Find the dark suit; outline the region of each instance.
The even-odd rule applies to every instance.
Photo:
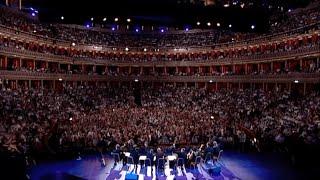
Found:
[[[157,152],[156,155],[156,159],[155,164],[158,165],[158,161],[160,158],[164,158],[164,153],[162,152]]]
[[[151,166],[155,165],[154,164],[153,158],[154,160],[154,154],[149,151],[147,154],[147,158],[149,158],[151,162]]]
[[[182,158],[184,161],[185,163],[187,160],[187,154],[184,152],[179,152],[178,154],[178,158]]]
[[[139,160],[139,154],[138,149],[132,149],[130,152],[130,154],[134,161],[134,164],[138,164]]]
[[[147,147],[142,147],[141,149],[140,147],[139,154],[142,155],[147,155],[147,154],[149,150]]]

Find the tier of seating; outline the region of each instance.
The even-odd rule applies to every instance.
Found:
[[[22,32],[27,32],[47,38],[52,38],[57,42],[61,41],[80,44],[91,45],[100,45],[114,47],[147,47],[155,49],[169,47],[186,48],[196,46],[200,47],[203,46],[213,47],[221,43],[244,41],[250,41],[251,38],[259,38],[259,36],[266,36],[266,34],[244,33],[238,33],[225,30],[194,30],[196,31],[173,33],[174,32],[162,33],[158,32],[146,33],[123,33],[97,29],[89,29],[57,24],[48,24],[42,23],[26,18],[22,18],[21,14],[8,9],[2,6],[0,9],[1,14],[0,19],[0,24],[6,27],[9,27]],[[284,14],[280,17],[273,17],[272,24],[271,35],[288,32],[286,31],[304,27],[320,22],[320,13],[316,10],[319,5],[311,9],[300,10],[299,12],[291,12],[288,14]],[[289,18],[283,18],[282,16],[285,16]]]

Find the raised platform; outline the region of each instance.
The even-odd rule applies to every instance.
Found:
[[[123,180],[128,179],[135,179],[138,175],[138,179],[146,179],[150,180],[157,179],[181,179],[186,180],[217,179],[221,180],[234,179],[250,180],[265,179],[320,179],[320,176],[316,169],[307,168],[301,169],[293,168],[288,161],[282,155],[274,154],[243,154],[235,152],[225,152],[221,164],[221,173],[215,175],[208,172],[204,166],[198,166],[196,170],[190,169],[178,168],[177,170],[173,170],[166,166],[164,172],[156,172],[155,166],[151,172],[151,167],[146,167],[148,168],[138,166],[137,171],[132,167],[134,166],[124,167],[120,163],[114,167],[112,158],[108,156],[105,157],[106,163],[106,167],[102,167],[98,157],[92,156],[83,157],[81,161],[74,160],[45,163],[40,164],[33,168],[30,173],[31,179],[35,180],[42,179],[57,179],[61,180],[78,179],[112,180],[117,179]],[[132,176],[128,176],[132,173]]]

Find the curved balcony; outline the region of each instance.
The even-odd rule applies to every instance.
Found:
[[[313,24],[303,27],[284,32],[277,33],[273,34],[262,35],[258,37],[248,39],[236,42],[210,44],[202,46],[191,46],[185,47],[172,46],[160,47],[161,53],[162,52],[172,52],[174,48],[188,49],[188,52],[201,52],[205,50],[212,50],[213,47],[217,49],[227,48],[226,47],[230,48],[242,46],[254,45],[258,43],[274,41],[281,39],[295,38],[299,35],[307,33],[311,30],[315,31],[320,29],[320,22],[318,22]],[[15,29],[0,25],[0,33],[6,34],[12,37],[22,40],[27,40],[46,44],[55,45],[68,48],[73,42],[68,41],[44,36],[22,31],[18,29]],[[106,46],[102,44],[78,44],[76,49],[89,50],[95,50],[94,46],[95,47],[99,47],[102,51],[109,52],[116,52],[112,49],[117,48],[119,51],[119,48],[123,49],[125,47],[115,46]],[[129,47],[133,52],[138,51],[142,51],[142,48],[152,49],[159,48],[159,47],[144,46],[142,47]]]
[[[103,65],[109,65],[126,66],[130,65],[139,66],[203,66],[226,65],[235,64],[256,63],[276,61],[301,58],[308,57],[320,57],[320,46],[318,45],[310,48],[305,48],[289,51],[280,52],[261,55],[246,56],[235,58],[227,58],[206,60],[186,61],[151,61],[145,62],[125,61],[113,61],[101,59],[83,58],[74,58],[56,55],[34,52],[15,48],[3,47],[0,46],[0,54],[5,56],[39,60],[71,64],[80,64]]]
[[[275,82],[280,83],[293,82],[294,80],[298,80],[302,83],[320,83],[320,73],[300,73],[282,74],[250,75],[244,75],[222,76],[115,76],[93,75],[64,74],[45,73],[35,72],[13,71],[0,71],[0,79],[21,80],[57,80],[61,79],[64,81],[123,81],[128,82],[137,79],[144,82],[208,82],[232,82],[239,83],[243,82],[260,83],[264,82],[275,83]]]

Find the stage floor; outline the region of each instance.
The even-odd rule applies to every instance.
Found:
[[[283,156],[274,154],[246,154],[235,152],[224,152],[221,163],[221,174],[218,176],[210,176],[203,166],[198,166],[196,170],[190,169],[178,168],[175,172],[166,165],[165,171],[156,174],[156,170],[151,171],[151,167],[141,168],[139,165],[137,169],[139,179],[188,179],[186,180],[205,179],[229,180],[233,179],[250,180],[256,180],[263,179],[267,180],[280,179],[316,179],[317,170],[298,170],[292,167],[289,163]],[[124,180],[127,173],[131,173],[134,169],[133,166],[128,167],[123,167],[121,163],[114,167],[113,166],[114,162],[111,157],[105,157],[106,163],[105,167],[101,166],[101,163],[98,157],[94,156],[86,156],[79,160],[59,161],[39,164],[30,170],[30,175],[32,180],[45,179],[60,179],[58,180],[70,179],[111,180],[117,179]]]

